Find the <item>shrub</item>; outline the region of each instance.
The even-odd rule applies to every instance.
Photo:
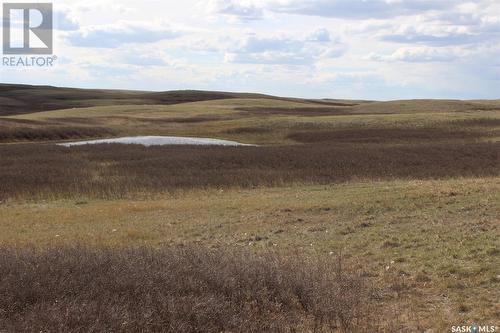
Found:
[[[292,332],[370,331],[361,323],[372,322],[368,317],[369,290],[359,276],[343,268],[333,257],[308,258],[301,256],[283,256],[277,253],[256,254],[241,250],[211,250],[197,247],[153,249],[91,249],[79,247],[38,250],[0,249],[0,328],[10,332],[39,332],[43,331],[76,332]]]

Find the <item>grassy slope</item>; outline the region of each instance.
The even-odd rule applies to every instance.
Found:
[[[356,112],[385,113],[416,113],[420,112],[429,113],[458,112],[485,111],[500,111],[500,101],[496,100],[488,101],[473,101],[451,100],[405,100],[382,102],[378,102],[363,104],[355,107]]]
[[[300,102],[266,98],[235,98],[229,99],[192,102],[172,105],[129,105],[65,109],[35,113],[14,117],[18,119],[40,119],[62,118],[66,117],[70,118],[89,117],[127,116],[159,118],[166,117],[188,117],[203,114],[207,115],[229,114],[237,108],[246,106],[265,107],[277,107],[290,108],[303,106],[305,104]],[[325,106],[310,104],[309,105],[321,108],[325,108]]]
[[[331,186],[299,186],[267,189],[218,191],[191,191],[173,196],[161,196],[151,200],[82,201],[78,202],[65,200],[47,203],[15,203],[0,207],[0,243],[17,247],[80,243],[102,246],[150,245],[155,246],[193,244],[215,247],[248,247],[259,251],[274,248],[308,254],[337,253],[341,251],[349,264],[356,265],[379,286],[383,286],[382,303],[389,307],[397,304],[397,314],[403,317],[411,312],[424,327],[448,329],[447,324],[462,322],[463,318],[485,323],[498,317],[499,281],[498,261],[500,208],[500,184],[498,178],[436,181],[404,181],[353,183]]]
[[[117,135],[176,135],[207,136],[219,138],[239,140],[243,142],[262,144],[291,143],[287,136],[294,131],[346,128],[374,127],[378,128],[399,127],[419,127],[443,125],[451,121],[473,119],[500,119],[500,111],[480,109],[468,102],[453,102],[452,105],[459,103],[455,108],[449,106],[448,102],[443,102],[443,108],[428,108],[426,102],[412,101],[410,106],[399,106],[410,102],[367,103],[352,107],[328,106],[311,103],[265,98],[235,98],[231,99],[194,102],[172,105],[137,105],[109,106],[69,109],[34,113],[4,118],[0,117],[0,126],[4,125],[21,131],[27,128],[81,128],[92,127],[105,128]],[[499,130],[490,126],[481,130],[486,133]],[[326,112],[320,116],[310,114],[318,111]],[[261,112],[269,108],[274,112]],[[33,124],[22,122],[34,120]],[[290,110],[295,113],[289,114]]]
[[[272,144],[295,143],[288,136],[299,131],[333,130],[341,128],[369,128],[447,127],[450,121],[473,119],[500,119],[500,101],[416,100],[381,102],[289,99],[255,94],[189,91],[177,91],[158,93],[131,91],[89,90],[47,87],[0,85],[0,142],[41,141],[117,136],[124,135],[171,135],[206,136],[259,144]],[[488,140],[498,140],[500,126],[476,125],[474,129],[484,132]]]
[[[279,100],[287,100],[301,102],[306,102],[305,100],[289,98],[282,98],[261,94],[187,90],[155,92],[116,90],[83,89],[69,88],[61,88],[49,86],[38,86],[22,85],[0,84],[0,116],[14,115],[63,109],[99,106],[126,105],[167,105],[200,101],[239,98],[263,98]],[[310,100],[309,102],[321,105],[322,104],[339,103],[332,101]]]

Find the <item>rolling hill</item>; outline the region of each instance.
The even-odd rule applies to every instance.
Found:
[[[61,88],[50,86],[40,86],[5,84],[0,84],[0,116],[7,116],[63,109],[86,107],[122,105],[170,105],[191,102],[240,98],[302,101],[298,99],[276,97],[262,94],[188,90],[181,90],[161,92],[86,89],[68,88]],[[339,101],[302,100],[306,102],[328,105],[339,104]]]

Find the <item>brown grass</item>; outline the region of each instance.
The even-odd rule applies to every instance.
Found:
[[[101,127],[87,127],[65,126],[48,126],[44,127],[7,127],[9,128],[0,127],[0,142],[37,141],[59,140],[104,137],[108,137],[117,134],[113,130]]]
[[[16,115],[54,110],[96,106],[119,105],[136,105],[140,106],[149,105],[168,105],[201,101],[205,101],[238,98],[261,98],[281,100],[290,100],[260,94],[186,90],[178,91],[154,92],[85,89],[62,88],[47,86],[36,86],[22,85],[0,84],[0,116]]]
[[[205,248],[127,249],[93,249],[73,247],[40,251],[0,249],[0,329],[9,332],[44,332],[48,331],[71,332],[320,332],[369,332],[375,329],[374,314],[369,311],[370,293],[363,280],[355,273],[350,273],[333,257],[308,258],[296,255],[283,256],[275,253],[253,254],[247,251],[211,250]]]
[[[477,139],[490,135],[482,131],[478,131],[465,128],[456,128],[444,127],[414,128],[355,128],[324,130],[305,131],[295,132],[288,135],[288,138],[303,143],[342,142],[384,143],[389,142],[416,142],[442,140],[470,140]],[[482,121],[473,122],[478,125],[482,124]]]
[[[151,118],[137,117],[129,118],[129,120],[151,123],[196,123],[211,122],[228,120],[235,119],[231,117],[225,117],[210,115],[204,116],[200,115],[200,116],[187,117],[159,118]],[[115,118],[117,117],[112,117]]]
[[[343,115],[347,115],[351,114],[348,108],[332,107],[302,107],[298,108],[296,107],[292,108],[272,107],[244,107],[235,109],[247,116],[250,115],[284,115],[307,116],[328,116]]]
[[[240,127],[227,130],[225,133],[230,134],[261,134],[273,132],[273,128],[269,126],[250,126],[248,127]]]
[[[475,118],[471,119],[467,119],[457,120],[450,122],[454,125],[463,126],[468,126],[489,127],[500,127],[500,118]]]
[[[0,118],[0,127],[6,127],[23,125],[27,125],[32,126],[52,124],[47,121],[43,121],[27,119],[6,118],[1,117],[3,118]]]
[[[69,148],[47,145],[20,145],[0,146],[0,200],[13,198],[68,197],[74,198],[82,196],[108,198],[115,198],[144,193],[154,194],[175,191],[179,189],[269,186],[298,183],[315,184],[328,184],[360,179],[425,179],[463,177],[486,177],[499,175],[500,143],[479,143],[475,144],[431,144],[396,146],[362,145],[309,145],[266,147],[194,147],[186,146],[144,147],[136,145],[94,145]]]

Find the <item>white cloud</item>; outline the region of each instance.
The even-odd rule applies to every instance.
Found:
[[[434,46],[447,45],[470,44],[482,42],[485,36],[481,34],[472,33],[460,28],[452,27],[446,27],[442,29],[429,29],[425,26],[419,26],[415,27],[406,27],[400,32],[383,36],[382,40],[389,42],[398,43],[415,44],[436,45]]]
[[[340,56],[345,50],[345,46],[336,39],[333,40],[328,30],[324,29],[319,29],[302,37],[298,36],[293,37],[286,35],[262,36],[255,34],[248,34],[241,39],[236,45],[230,47],[225,54],[225,61],[232,63],[251,63],[274,64],[299,65],[311,65],[317,60],[323,58],[334,58]]]
[[[270,6],[273,10],[278,12],[329,17],[347,19],[393,18],[398,16],[413,15],[419,14],[434,10],[442,10],[459,3],[464,2],[459,0],[419,0],[417,1],[411,0],[316,0],[305,1],[299,0],[277,0],[273,6]]]
[[[421,46],[419,47],[406,47],[400,48],[391,54],[387,55],[383,55],[374,53],[370,54],[367,58],[371,60],[392,62],[396,61],[405,62],[448,62],[456,59],[467,53],[462,50],[456,49],[440,48]]]
[[[263,19],[265,11],[279,13],[316,16],[345,19],[361,20],[372,19],[389,19],[400,16],[416,15],[436,11],[447,11],[455,6],[461,6],[466,9],[469,2],[465,0],[350,0],[310,0],[306,1],[302,0],[207,0],[206,7],[210,13],[227,15],[244,20],[248,20]]]
[[[391,31],[386,31],[382,37],[384,41],[396,43],[417,44],[435,46],[478,44],[492,42],[500,40],[500,2],[496,6],[492,6],[489,0],[479,0],[474,2],[459,3],[444,10],[430,12],[422,15],[412,17],[395,29]]]
[[[236,20],[246,21],[253,20],[258,20],[264,18],[264,12],[263,8],[256,5],[251,2],[240,1],[236,0],[209,0],[205,2],[205,7],[209,15],[221,15],[228,16]]]
[[[56,11],[54,15],[54,25],[55,29],[66,31],[74,31],[79,29],[80,28],[79,24],[76,19],[72,16],[70,12],[66,11]]]
[[[120,21],[114,24],[104,25],[88,26],[77,31],[70,33],[67,37],[70,44],[74,46],[101,48],[113,48],[125,44],[131,44],[152,43],[167,39],[171,39],[179,37],[182,34],[168,25],[162,24],[157,24],[146,22],[140,22]]]
[[[313,32],[307,36],[307,41],[314,42],[330,42],[331,40],[331,35],[329,31],[326,29],[322,28]]]
[[[56,52],[60,60],[54,69],[28,70],[1,67],[0,75],[3,82],[68,85],[102,88],[124,88],[161,90],[187,88],[268,92],[280,95],[292,95],[310,97],[391,98],[406,97],[499,97],[500,83],[500,2],[496,0],[212,0],[142,0],[121,0],[118,5],[116,0],[59,0],[54,3],[56,12]]]

